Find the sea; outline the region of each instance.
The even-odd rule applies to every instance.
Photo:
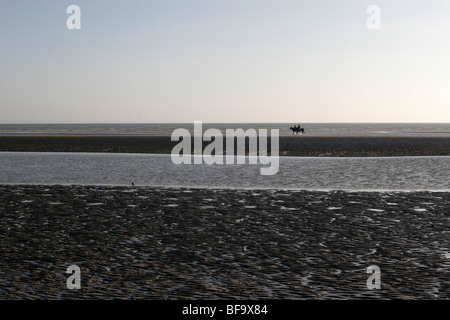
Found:
[[[300,126],[305,129],[305,133],[309,135],[321,136],[334,135],[350,135],[354,136],[363,135],[376,135],[387,136],[391,135],[434,136],[450,136],[450,123],[202,123],[203,129],[214,128],[221,130],[223,132],[227,129],[234,129],[241,128],[245,130],[252,128],[256,130],[263,129],[278,129],[280,135],[293,135],[289,127]],[[176,128],[183,128],[193,131],[193,123],[158,123],[118,124],[113,124],[0,124],[0,134],[124,134],[165,135],[170,135]]]
[[[273,175],[261,175],[259,169],[270,166],[259,163],[251,165],[247,158],[244,164],[184,164],[178,165],[173,163],[170,155],[152,154],[76,153],[0,152],[0,184],[95,185],[122,185],[173,187],[278,189],[380,191],[450,191],[450,156],[416,157],[280,157],[278,172]],[[177,124],[0,124],[0,134],[148,134],[153,135],[170,134],[177,128],[193,129],[193,123]],[[309,135],[377,135],[450,136],[450,124],[328,124],[309,123],[301,125]],[[280,135],[291,134],[289,127],[295,124],[279,123],[263,124],[209,123],[203,125],[203,129],[216,128],[221,130],[241,128],[245,130],[249,128],[260,129],[280,129]]]

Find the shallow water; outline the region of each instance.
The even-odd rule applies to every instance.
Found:
[[[450,191],[450,156],[430,157],[347,157],[343,158],[333,157],[280,157],[279,172],[274,175],[260,175],[260,169],[271,165],[249,164],[247,159],[246,164],[223,165],[189,164],[175,165],[172,161],[170,155],[95,153],[43,153],[21,152],[1,152],[0,157],[0,184],[52,184],[75,185],[129,185],[133,182],[138,186],[170,186],[183,187],[285,189],[332,190],[395,190],[404,191],[421,190]]]

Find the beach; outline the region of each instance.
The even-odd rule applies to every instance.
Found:
[[[450,192],[426,191],[391,191],[293,190],[278,188],[208,188],[133,186],[127,181],[128,186],[105,185],[0,184],[0,253],[0,299],[314,299],[450,299],[450,256],[449,237]],[[450,137],[331,137],[281,136],[280,141],[280,155],[313,157],[450,156]],[[170,136],[120,135],[30,135],[8,134],[0,136],[0,151],[154,153],[170,153],[176,142],[170,141]],[[81,290],[70,290],[67,286],[67,267],[77,265],[81,273]],[[381,270],[381,289],[369,289],[367,268],[376,265]]]
[[[319,136],[297,135],[295,136],[279,136],[279,155],[284,156],[362,156],[368,157],[379,156],[450,156],[450,136],[402,136],[398,135],[388,136]],[[102,134],[94,135],[72,134],[74,135],[54,134],[0,134],[0,151],[64,152],[101,152],[124,153],[148,153],[169,154],[178,141],[171,141],[171,135],[108,135]],[[270,139],[268,139],[268,150],[270,151]],[[211,142],[203,142],[204,147]]]
[[[449,221],[450,193],[411,192],[331,192],[262,190],[78,186],[1,186],[0,259],[0,298],[6,299],[317,299],[446,299],[450,297]],[[68,290],[66,268],[75,264],[81,269],[81,290]],[[366,283],[368,278],[367,267],[377,265],[381,271],[381,290],[368,290]]]

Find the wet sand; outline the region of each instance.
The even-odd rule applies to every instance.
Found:
[[[0,186],[0,299],[335,299],[450,299],[450,259],[449,236],[450,192],[326,192],[271,190],[239,190],[133,187],[49,186],[11,186]],[[450,137],[381,137],[377,136],[349,137],[281,136],[280,141],[280,156],[450,156]],[[0,151],[170,153],[174,145],[169,136],[122,135],[31,135],[9,134],[0,136]],[[81,268],[81,290],[68,290],[66,268],[74,263]],[[381,268],[381,290],[369,290],[365,284],[369,276],[366,271],[371,264]]]
[[[306,136],[281,136],[279,142],[279,151],[281,156],[450,156],[450,137],[433,137],[391,136],[387,137],[375,136]],[[171,141],[170,136],[159,135],[38,135],[4,134],[0,136],[0,151],[66,152],[80,152],[153,153],[166,154],[171,152],[177,141]],[[211,142],[204,142],[205,147]]]
[[[39,186],[0,186],[0,299],[250,299],[450,299],[450,274],[449,235],[450,193],[412,192],[323,192],[267,190],[180,189],[140,187]],[[68,290],[66,268],[74,263],[81,268],[81,290]],[[369,275],[365,272],[370,265],[378,265],[381,271],[381,290],[369,290],[366,285]]]

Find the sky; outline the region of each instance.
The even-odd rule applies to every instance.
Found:
[[[210,0],[70,0],[0,0],[0,123],[188,123],[193,121],[250,123],[287,122],[442,122],[450,123],[450,2],[446,0]],[[80,7],[80,29],[69,29],[66,22],[74,17],[66,10],[71,4]],[[379,8],[379,14],[368,9],[372,4]]]

